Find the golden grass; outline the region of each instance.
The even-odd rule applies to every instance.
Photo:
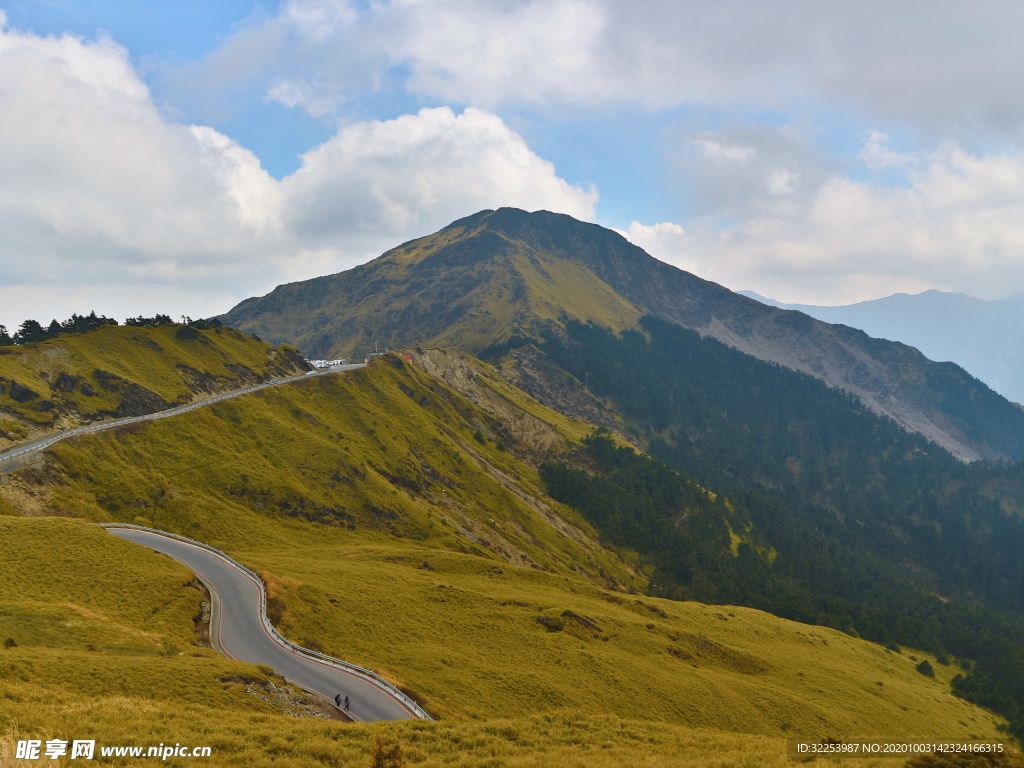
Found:
[[[535,469],[493,442],[482,445],[472,437],[479,426],[501,428],[494,417],[397,358],[366,369],[267,390],[167,420],[61,442],[53,449],[63,468],[63,484],[52,488],[51,512],[96,520],[123,520],[199,537],[212,545],[232,549],[258,540],[267,546],[317,545],[332,539],[338,528],[355,527],[386,538],[397,537],[568,574],[582,571],[603,582],[643,587],[644,583],[621,559],[601,547],[593,529],[574,512],[543,497]]]
[[[68,441],[55,448],[47,511],[93,520],[125,519],[177,531],[221,547],[262,574],[285,609],[280,629],[297,642],[313,640],[333,655],[367,666],[415,692],[443,722],[349,726],[292,718],[225,677],[265,677],[259,669],[192,647],[192,621],[200,597],[185,568],[80,519],[0,517],[0,718],[15,722],[22,739],[62,735],[130,744],[176,741],[214,746],[214,765],[371,765],[375,741],[400,744],[409,765],[499,766],[726,765],[772,766],[787,761],[782,737],[993,737],[996,718],[950,695],[946,677],[924,678],[910,658],[831,630],[801,625],[748,609],[663,601],[621,591],[644,583],[621,557],[600,548],[586,523],[543,498],[525,454],[473,439],[476,429],[501,430],[492,416],[394,357],[368,369],[270,390],[169,420]],[[547,517],[562,513],[572,526]]]
[[[18,738],[96,738],[99,745],[153,745],[163,742],[212,746],[211,758],[171,761],[166,765],[265,766],[304,768],[311,765],[372,768],[376,751],[398,749],[404,766],[427,768],[547,768],[554,765],[575,768],[783,768],[797,764],[788,758],[784,739],[731,733],[567,711],[480,722],[444,723],[411,722],[344,725],[327,721],[298,720],[259,712],[199,705],[187,712],[158,707],[165,714],[159,723],[147,722],[158,709],[147,701],[121,696],[93,700],[72,717],[62,716],[52,702],[39,701],[38,705],[51,725],[30,728],[20,721],[9,719],[5,735],[0,737],[0,766],[34,766],[39,762],[4,760]],[[894,768],[902,763],[883,759],[845,759],[813,763],[848,768]],[[101,724],[83,730],[79,716],[84,715]],[[118,765],[152,765],[150,760],[117,760]]]
[[[267,312],[259,301],[238,313],[235,322],[253,328],[270,339],[284,339],[318,348],[331,343],[330,357],[352,357],[367,350],[374,341],[390,347],[425,346],[455,347],[474,352],[516,334],[533,334],[571,318],[585,322],[591,320],[617,331],[637,327],[642,311],[601,280],[583,261],[553,256],[491,230],[478,239],[473,235],[490,226],[483,220],[471,231],[459,226],[401,245],[359,269],[362,278],[344,274],[312,282],[300,290],[286,286],[275,295],[273,312]],[[435,254],[452,245],[466,249],[452,256],[441,280],[436,278]],[[436,322],[443,313],[452,313],[450,322]],[[495,241],[503,237],[505,247]]]
[[[85,648],[91,645],[98,650],[154,654],[164,652],[170,643],[186,647],[193,639],[191,618],[197,613],[201,592],[182,587],[189,578],[186,571],[168,558],[115,538],[97,526],[82,521],[47,518],[0,517],[0,550],[3,554],[3,566],[0,570],[0,643],[10,638],[20,646],[59,648]]]
[[[564,316],[584,322],[593,321],[616,332],[637,327],[644,313],[596,276],[592,269],[582,262],[552,256],[522,245],[513,262],[517,270],[524,278],[529,290],[529,308],[539,318],[559,321]]]
[[[280,628],[292,637],[314,637],[332,654],[378,670],[419,693],[433,712],[449,717],[488,718],[567,708],[718,729],[777,735],[825,736],[885,736],[994,735],[994,718],[949,694],[948,681],[925,678],[907,657],[829,629],[799,625],[750,609],[675,602],[611,593],[581,579],[504,566],[459,553],[430,552],[408,545],[381,546],[358,541],[317,550],[254,550],[241,556],[249,565],[291,580],[278,593],[289,613]],[[552,632],[540,619],[563,628]]]

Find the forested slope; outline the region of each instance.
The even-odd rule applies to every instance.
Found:
[[[684,598],[750,605],[805,622],[837,627],[883,643],[897,642],[974,659],[980,666],[961,680],[958,690],[1017,719],[1024,703],[1024,608],[1022,550],[1024,546],[1024,470],[1012,463],[963,464],[938,447],[864,408],[857,400],[814,379],[746,356],[720,343],[659,319],[646,317],[639,332],[614,333],[593,324],[567,323],[565,334],[551,334],[538,346],[524,339],[492,349],[494,358],[543,355],[620,412],[628,433],[668,466],[619,448],[599,434],[586,441],[591,463],[557,461],[544,466],[543,475],[549,493],[579,510],[612,542],[636,548],[657,571],[651,584],[655,592]],[[716,492],[701,503],[729,512],[722,519],[731,529],[708,528],[685,499],[700,499],[703,487]],[[734,558],[721,557],[723,537],[733,537]]]

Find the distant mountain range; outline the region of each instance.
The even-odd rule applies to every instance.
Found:
[[[931,360],[955,362],[999,393],[1017,403],[1024,403],[1024,338],[1019,331],[1024,318],[1024,294],[991,302],[963,294],[930,290],[916,295],[900,293],[879,299],[841,306],[823,306],[782,303],[750,291],[739,292],[770,306],[802,312],[824,322],[846,325],[860,329],[874,337],[901,342],[915,347]]]
[[[280,286],[266,296],[246,300],[220,318],[229,325],[255,333],[273,343],[288,342],[316,357],[349,357],[378,343],[385,347],[434,346],[458,347],[474,354],[514,338],[536,338],[565,329],[567,322],[593,323],[618,332],[639,328],[641,317],[654,316],[714,338],[752,356],[796,370],[853,393],[874,412],[888,415],[907,430],[918,432],[964,460],[1024,456],[1024,413],[953,364],[932,362],[911,346],[875,339],[852,327],[823,323],[803,313],[774,308],[659,261],[610,230],[563,215],[504,208],[484,211],[455,222],[435,234],[400,245],[373,261],[347,272]]]

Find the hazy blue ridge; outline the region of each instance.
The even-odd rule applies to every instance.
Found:
[[[841,306],[823,306],[782,303],[748,290],[740,293],[770,306],[800,311],[823,322],[847,325],[864,331],[873,337],[897,341],[913,346],[934,361],[951,361],[961,366],[1000,394],[1017,403],[1024,403],[1024,339],[1019,330],[1024,319],[1024,294],[997,301],[988,301],[957,293],[930,290],[916,295],[900,293],[879,299]]]

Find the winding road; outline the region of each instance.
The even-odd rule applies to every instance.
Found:
[[[139,416],[121,418],[101,422],[50,435],[17,445],[0,453],[0,473],[11,471],[40,452],[60,441],[78,435],[103,431],[127,424],[166,418],[181,414],[246,394],[270,387],[291,383],[312,376],[366,367],[356,363],[337,366],[329,370],[312,372],[270,381],[240,389],[234,390],[165,410]]]
[[[366,721],[418,718],[430,719],[428,715],[405,695],[370,671],[294,645],[278,633],[266,619],[264,587],[257,576],[218,550],[165,532],[117,524],[106,524],[108,532],[171,557],[191,569],[208,588],[212,597],[211,640],[218,651],[231,658],[269,666],[291,683],[334,702],[336,696],[349,697],[351,719]],[[309,376],[365,367],[361,364],[348,364],[325,371],[294,376],[215,395],[209,398],[155,413],[107,421],[59,433],[18,445],[0,454],[0,473],[10,471],[59,441],[73,436],[111,429],[121,425],[171,417],[262,389],[302,380]]]
[[[217,550],[160,532],[113,525],[106,526],[109,533],[155,550],[180,562],[192,570],[210,591],[213,598],[210,638],[219,652],[238,660],[270,666],[291,683],[333,701],[337,694],[350,697],[350,713],[359,721],[430,718],[405,696],[369,671],[292,645],[269,626],[264,613],[265,598],[262,585],[255,575]]]

